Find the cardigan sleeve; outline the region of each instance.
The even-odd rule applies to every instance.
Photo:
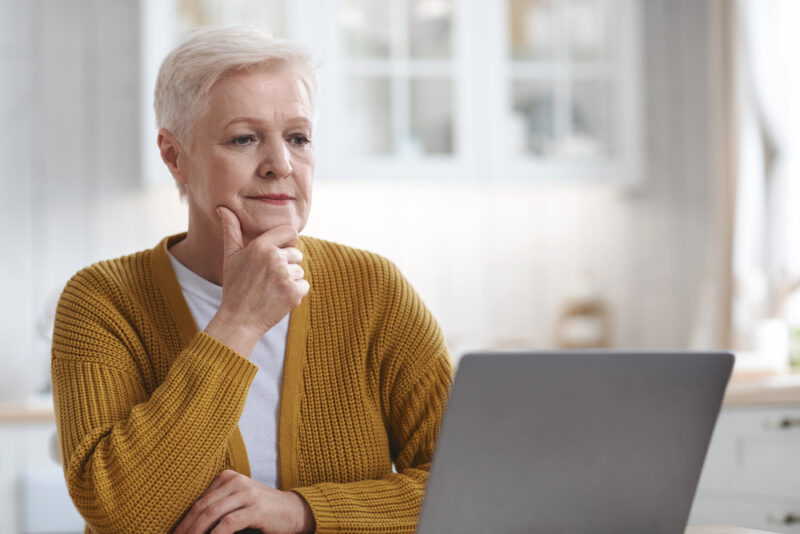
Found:
[[[91,528],[98,532],[166,532],[172,528],[223,467],[228,441],[235,429],[256,369],[252,363],[204,333],[198,333],[173,362],[164,381],[149,393],[136,355],[145,349],[137,331],[126,321],[116,302],[105,293],[107,286],[84,272],[74,276],[63,292],[56,315],[53,341],[51,370],[55,410],[68,489],[74,503]]]
[[[375,352],[382,361],[380,384],[382,409],[389,437],[392,458],[397,470],[380,479],[343,483],[323,483],[293,489],[306,499],[314,513],[318,533],[411,533],[415,532],[437,436],[453,375],[451,361],[439,326],[416,292],[394,266],[390,265],[392,279],[381,318],[377,325]]]

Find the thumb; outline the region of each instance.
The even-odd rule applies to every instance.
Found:
[[[216,211],[222,225],[224,255],[226,258],[244,248],[239,220],[231,210],[223,206],[219,206]]]

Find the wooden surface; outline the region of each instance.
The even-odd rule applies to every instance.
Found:
[[[743,372],[734,374],[727,389],[724,401],[724,407],[736,407],[757,406],[781,404],[800,404],[800,373],[765,373]],[[54,421],[54,416],[50,401],[46,398],[29,401],[6,401],[0,402],[0,422],[31,422]]]
[[[48,398],[26,401],[6,401],[0,402],[0,423],[18,423],[53,422],[55,418],[51,402]]]
[[[724,401],[724,406],[755,406],[781,404],[800,404],[800,373],[735,373],[728,386]]]
[[[739,527],[725,526],[690,526],[685,530],[685,534],[775,534],[765,531],[757,530]]]

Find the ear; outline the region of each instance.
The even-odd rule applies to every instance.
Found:
[[[161,158],[176,181],[182,184],[186,184],[187,180],[185,164],[185,153],[182,146],[167,128],[162,128],[158,131],[157,142],[159,147]]]

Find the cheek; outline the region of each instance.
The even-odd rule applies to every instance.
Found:
[[[210,159],[201,171],[204,175],[203,186],[204,191],[209,200],[217,202],[234,198],[242,187],[244,187],[248,182],[247,166],[241,161],[222,159]]]
[[[310,208],[312,197],[312,183],[313,169],[308,169],[307,174],[303,176],[301,183],[303,194],[305,201],[305,208],[306,214]]]
[[[309,155],[309,156],[301,161],[296,174],[298,187],[302,190],[307,203],[310,204],[312,193],[312,185],[314,169],[314,162],[313,157]]]

